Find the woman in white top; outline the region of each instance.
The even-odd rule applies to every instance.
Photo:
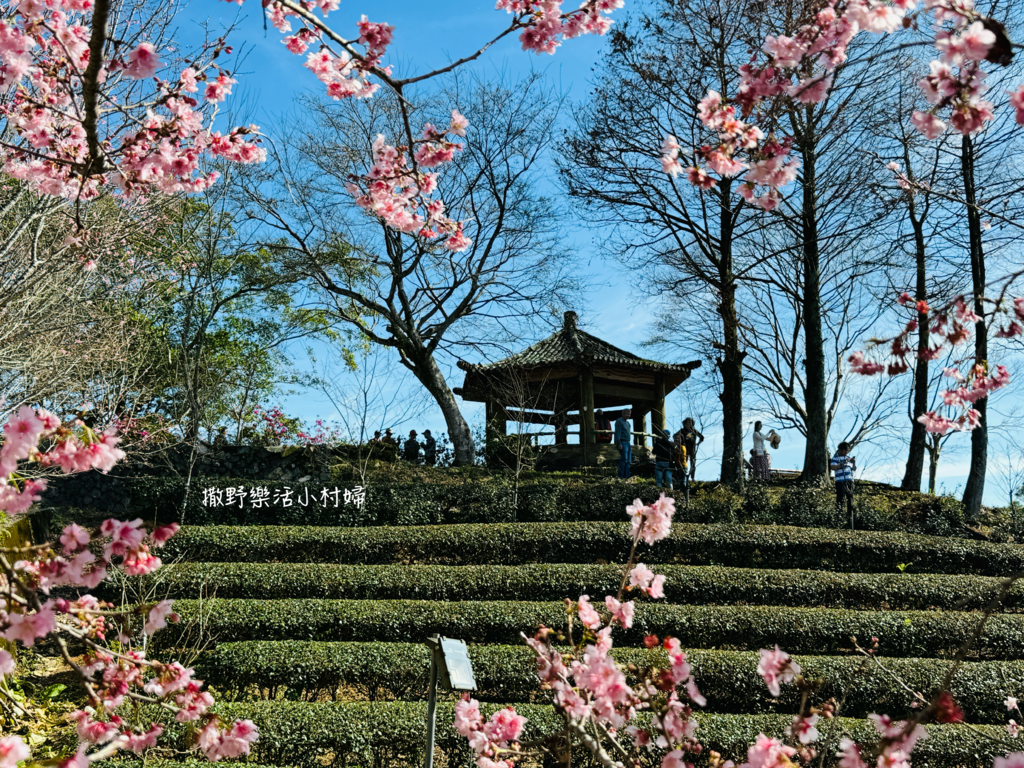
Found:
[[[770,478],[771,473],[770,468],[770,457],[766,449],[767,437],[761,433],[762,426],[762,422],[758,421],[754,424],[752,459],[751,462],[753,469],[752,473],[753,479],[767,482]]]

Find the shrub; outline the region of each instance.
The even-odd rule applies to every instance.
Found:
[[[770,524],[779,522],[778,515],[778,505],[772,498],[765,484],[752,482],[745,485],[742,509],[744,522],[756,524]]]
[[[117,512],[166,522],[180,519],[184,502],[184,522],[201,525],[300,525],[349,526],[568,521],[623,521],[625,507],[638,498],[647,504],[658,498],[659,490],[650,483],[621,483],[605,479],[570,475],[555,480],[525,471],[517,481],[512,473],[473,474],[425,472],[424,468],[411,468],[408,472],[396,473],[394,482],[382,481],[380,472],[365,489],[356,480],[307,483],[194,477],[185,501],[185,482],[180,478],[102,478],[109,486],[103,497],[116,496],[126,508]],[[849,521],[835,510],[831,491],[797,486],[786,489],[778,509],[772,502],[770,488],[750,483],[743,498],[721,485],[694,484],[689,508],[680,504],[675,519],[680,522],[719,523],[737,522],[738,516],[755,523],[780,523],[810,527],[849,527]],[[858,529],[893,530],[944,535],[963,534],[958,503],[947,497],[928,497],[896,491],[866,491],[858,496]],[[59,503],[78,506],[72,486],[62,481]],[[351,500],[354,494],[363,496],[361,506]],[[254,489],[264,496],[255,502]]]
[[[727,523],[736,521],[736,515],[742,504],[742,498],[724,486],[718,485],[709,490],[694,493],[689,509],[683,509],[677,518],[691,522],[714,523]]]
[[[786,489],[782,495],[779,506],[779,521],[787,525],[809,526],[814,525],[830,528],[848,528],[850,524],[844,513],[837,509],[835,493],[832,489],[798,484]]]
[[[177,557],[206,562],[329,562],[358,564],[414,563],[463,565],[500,563],[510,565],[535,562],[576,563],[625,562],[630,548],[627,523],[587,522],[583,523],[553,523],[347,528],[264,526],[251,527],[187,526],[166,545],[164,559],[170,561]],[[915,572],[1004,576],[1024,569],[1024,551],[1015,545],[885,532],[849,531],[776,526],[674,524],[672,535],[641,555],[645,562],[783,568],[868,572],[897,572],[899,564],[912,563]]]
[[[221,705],[218,709],[225,717],[252,719],[260,729],[260,738],[253,746],[253,759],[268,764],[291,765],[303,768],[321,768],[327,762],[388,768],[422,763],[426,702],[254,702]],[[1004,728],[989,725],[970,729],[955,725],[927,726],[927,737],[914,748],[914,766],[989,768],[994,756],[1003,754]],[[792,715],[719,715],[696,713],[701,742],[705,745],[699,765],[705,765],[710,750],[741,760],[759,733],[782,733],[792,720]],[[441,702],[437,711],[437,747],[448,766],[464,765],[470,756],[466,742],[453,728],[453,705]],[[869,721],[838,718],[817,723],[824,739],[836,744],[840,735],[847,735],[865,746],[877,744],[877,732]],[[523,705],[516,710],[527,718],[524,740],[558,730],[562,723],[548,706]],[[187,726],[171,723],[167,732],[170,743],[185,749],[189,735]],[[573,753],[573,765],[593,766],[589,755]],[[500,706],[492,703],[481,707],[485,717]],[[139,713],[143,723],[156,715],[151,709]]]
[[[215,599],[200,603],[190,600],[175,601],[175,609],[183,620],[155,636],[163,648],[181,641],[182,633],[195,627],[198,610],[202,608],[206,631],[213,640],[290,639],[356,641],[423,638],[436,633],[480,643],[516,643],[521,633],[542,625],[553,627],[565,626],[565,607],[563,602],[473,602],[342,600],[237,600]],[[778,644],[793,653],[845,653],[853,651],[852,638],[880,638],[882,656],[944,656],[953,653],[974,631],[979,616],[975,613],[908,611],[853,611],[841,609],[745,606],[694,606],[644,603],[637,605],[633,628],[622,633],[620,644],[639,644],[647,634],[678,636],[684,647],[752,650]],[[985,633],[972,650],[979,658],[1017,658],[1024,638],[1024,615],[997,615],[990,619]]]
[[[352,643],[285,641],[258,641],[225,644],[200,659],[197,675],[235,695],[246,695],[254,687],[272,698],[289,689],[289,695],[314,698],[335,694],[343,684],[348,692],[368,700],[396,699],[423,700],[427,694],[430,658],[426,645],[407,643]],[[698,686],[708,700],[708,712],[744,714],[797,712],[802,694],[796,686],[784,686],[781,697],[772,697],[756,671],[759,653],[693,649],[688,654]],[[860,657],[796,656],[806,678],[824,680],[815,698],[845,697],[843,714],[862,718],[873,712],[902,712],[907,704],[906,689],[874,665],[854,674],[863,665]],[[478,690],[474,697],[488,702],[537,702],[547,700],[535,674],[535,653],[524,645],[482,645],[469,647]],[[1024,691],[1024,661],[965,662],[954,681],[951,691],[970,723],[1006,723],[1007,713],[1002,701],[1009,692]],[[913,688],[926,694],[940,688],[949,662],[931,659],[885,659],[886,667]],[[668,663],[664,650],[615,648],[612,654],[620,663],[644,668]]]
[[[560,600],[567,596],[615,594],[621,578],[621,567],[613,565],[566,564],[441,566],[437,565],[344,565],[320,563],[184,563],[167,565],[143,581],[148,593],[175,598],[194,597],[205,592],[222,598],[404,600],[517,600],[528,594],[531,600]],[[657,572],[664,574],[667,603],[814,606],[875,610],[968,610],[985,608],[1001,581],[990,577],[899,573],[857,574],[801,570],[769,570],[705,566],[660,565]],[[1004,602],[1005,610],[1024,611],[1024,584],[1015,584]],[[95,594],[113,600],[120,595],[117,585],[106,584]]]

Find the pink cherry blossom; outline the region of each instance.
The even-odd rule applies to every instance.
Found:
[[[776,697],[781,695],[781,683],[792,682],[801,671],[799,665],[791,659],[791,657],[776,645],[774,649],[761,649],[757,671],[765,681],[771,694]]]
[[[232,87],[237,81],[226,74],[220,73],[213,81],[209,81],[204,91],[204,97],[208,102],[217,103],[223,102],[232,91]]]
[[[0,649],[0,676],[4,676],[13,674],[16,668],[16,663],[13,657],[7,650]]]
[[[581,595],[578,601],[578,614],[581,622],[590,629],[595,630],[601,625],[601,621],[600,616],[590,603],[590,599],[588,595]]]
[[[1008,754],[1004,757],[995,757],[993,763],[993,768],[1024,768],[1024,753],[1018,752]]]
[[[509,742],[516,741],[519,737],[526,722],[526,718],[517,714],[512,707],[507,707],[494,712],[483,729],[488,738],[496,742]]]
[[[634,615],[634,603],[630,601],[621,602],[611,596],[606,596],[605,601],[607,609],[611,614],[614,620],[618,622],[623,628],[627,629],[631,628]]]
[[[155,51],[153,44],[148,42],[142,42],[128,55],[129,64],[124,70],[126,75],[135,79],[146,79],[154,77],[157,71],[162,65]]]
[[[177,615],[171,612],[173,600],[163,600],[150,609],[143,630],[148,635],[153,635],[156,631],[165,627],[168,620],[177,621]]]
[[[789,758],[796,754],[796,750],[776,739],[771,739],[761,732],[754,743],[748,748],[747,761],[741,764],[740,768],[781,768],[790,763]]]
[[[0,739],[0,768],[16,768],[17,763],[27,760],[30,756],[30,752],[27,746],[19,736],[9,736]]]
[[[867,764],[861,759],[860,750],[856,743],[852,740],[848,738],[842,738],[839,744],[839,751],[838,755],[840,759],[838,762],[839,768],[867,768]]]
[[[73,522],[63,529],[62,534],[59,539],[66,553],[72,553],[85,546],[91,541],[91,535],[85,530]]]
[[[801,744],[809,744],[819,739],[820,735],[815,726],[819,719],[819,715],[815,714],[806,717],[800,716],[796,716],[791,726],[787,728],[786,735],[798,738]]]

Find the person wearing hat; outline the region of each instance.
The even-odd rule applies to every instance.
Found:
[[[391,428],[386,428],[384,436],[381,441],[382,443],[396,446],[397,449],[398,443],[394,437]]]
[[[432,436],[430,429],[424,431],[424,441],[423,445],[424,457],[424,464],[427,466],[434,466],[436,463],[436,441]]]
[[[409,432],[409,436],[405,443],[403,452],[405,460],[411,463],[418,464],[419,460],[420,443],[417,440],[417,432],[413,430]]]
[[[380,443],[382,440],[381,431],[375,431],[373,438],[369,441],[372,443]]]
[[[689,465],[690,479],[695,479],[697,446],[704,440],[704,436],[695,427],[694,418],[688,417],[683,420],[682,429],[675,433],[673,438],[676,445],[685,447]]]
[[[653,453],[655,461],[655,483],[658,487],[673,490],[673,480],[671,466],[675,446],[672,442],[667,431],[655,425],[654,430],[655,435],[653,447]]]

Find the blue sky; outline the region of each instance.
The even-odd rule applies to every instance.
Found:
[[[229,39],[241,57],[234,96],[227,106],[256,121],[271,138],[295,115],[295,98],[305,93],[319,93],[322,86],[281,43],[281,35],[271,26],[265,30],[260,2],[249,0],[242,5],[212,0],[193,0],[179,16],[185,37],[198,34],[205,23],[215,35],[234,23]],[[342,34],[353,34],[360,13],[367,12],[371,20],[395,25],[394,41],[386,61],[395,65],[400,74],[422,73],[464,55],[499,32],[507,22],[506,13],[494,10],[490,0],[454,0],[441,6],[419,0],[379,0],[361,5],[346,1],[329,19]],[[649,336],[651,311],[639,297],[628,272],[600,248],[604,232],[581,229],[564,233],[574,244],[592,284],[583,306],[576,307],[583,328],[625,349],[652,356],[638,347]],[[586,99],[593,68],[598,65],[607,45],[603,38],[586,37],[566,42],[553,57],[523,53],[514,35],[497,44],[472,66],[482,73],[502,73],[515,77],[536,69],[573,103]],[[698,372],[690,384],[670,397],[667,407],[671,425],[678,425],[684,415],[695,415],[708,437],[697,477],[710,480],[718,474],[717,453],[720,449],[719,404],[707,371]],[[330,421],[335,415],[329,400],[318,392],[301,392],[281,399],[285,411],[309,421],[320,417]],[[966,436],[957,436],[940,466],[940,490],[955,491],[964,481],[967,469]],[[894,481],[902,472],[902,451],[888,457],[878,450],[864,450],[859,457],[864,474],[881,480]],[[776,467],[797,468],[802,462],[803,444],[799,436],[790,431],[773,459]],[[444,431],[444,421],[434,408],[401,430],[430,428],[437,434]],[[477,404],[466,404],[464,411],[471,424],[482,424],[483,414]],[[986,499],[991,503],[1006,503],[990,480]],[[417,387],[416,382],[395,377],[396,386]],[[461,372],[455,371],[449,380],[452,387],[461,384]],[[751,425],[758,414],[750,412],[747,419],[748,442]],[[538,339],[523,339],[524,346]]]

